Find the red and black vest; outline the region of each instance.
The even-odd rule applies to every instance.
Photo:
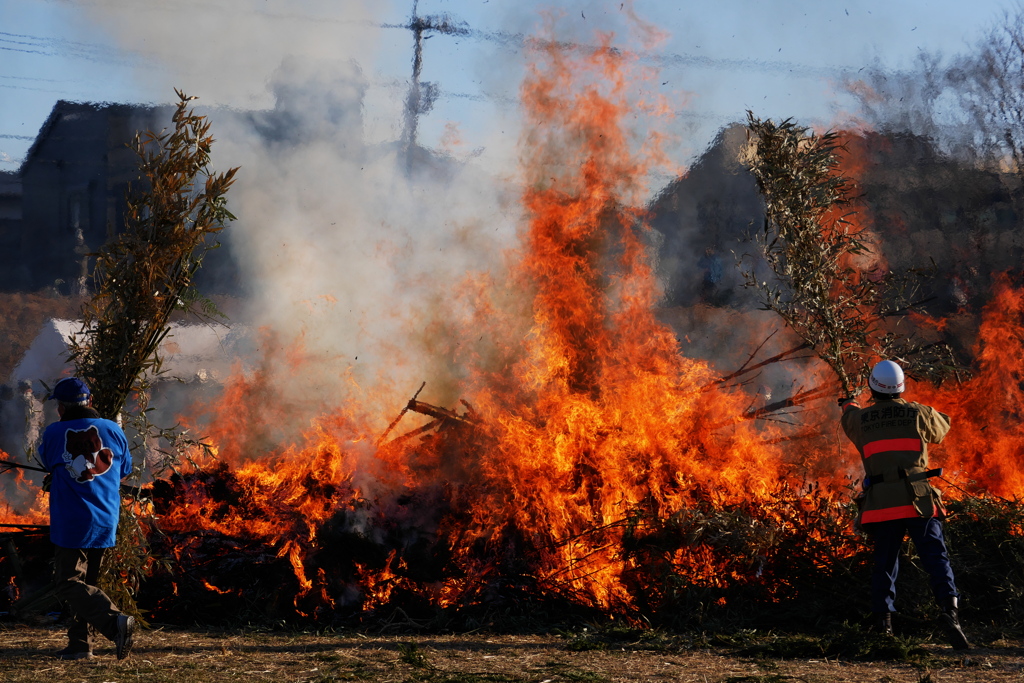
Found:
[[[899,399],[878,401],[863,409],[852,401],[844,404],[842,420],[844,431],[860,452],[865,473],[866,490],[859,522],[866,524],[904,518],[942,516],[940,492],[929,484],[928,477],[937,472],[928,470],[927,444],[941,442],[951,427],[948,416],[928,406]]]

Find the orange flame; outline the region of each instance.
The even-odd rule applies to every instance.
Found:
[[[1005,276],[997,280],[991,301],[982,312],[977,344],[973,352],[977,367],[974,376],[958,385],[952,382],[942,387],[915,385],[912,392],[923,401],[929,403],[951,416],[953,428],[941,447],[941,464],[946,465],[947,479],[970,491],[986,491],[1002,497],[1019,496],[1024,489],[1024,463],[1020,456],[1024,449],[1024,427],[1019,417],[1024,409],[1024,393],[1020,360],[1024,355],[1024,290]]]
[[[279,449],[268,431],[285,414],[275,406],[264,367],[229,381],[207,432],[223,462],[234,464],[219,498],[203,485],[184,487],[161,519],[167,531],[196,528],[264,540],[290,561],[302,595],[329,595],[329,581],[359,585],[365,610],[384,603],[398,586],[411,586],[406,558],[395,549],[382,564],[356,565],[347,579],[310,566],[324,524],[340,515],[360,515],[352,500],[383,500],[404,490],[424,491],[443,483],[452,513],[439,519],[436,534],[450,542],[450,562],[459,568],[443,586],[419,587],[441,605],[456,603],[491,579],[496,555],[514,564],[515,553],[531,548],[530,571],[540,581],[608,610],[631,600],[617,549],[624,530],[638,510],[667,515],[697,497],[723,504],[768,497],[785,469],[781,450],[764,437],[772,432],[743,418],[750,400],[741,393],[721,390],[708,364],[683,357],[672,331],[653,316],[658,293],[645,242],[644,179],[664,159],[657,134],[640,139],[630,134],[634,55],[611,49],[608,35],[597,50],[573,59],[556,47],[544,48],[523,87],[527,124],[523,204],[529,217],[511,284],[532,300],[530,318],[524,330],[515,314],[485,308],[470,325],[474,334],[486,323],[498,346],[489,363],[473,362],[466,387],[472,409],[447,434],[372,448],[370,421],[357,418],[358,406],[347,406],[316,419],[299,444]],[[713,558],[695,555],[687,560],[710,577],[720,570]]]

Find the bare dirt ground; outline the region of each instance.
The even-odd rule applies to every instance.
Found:
[[[64,645],[64,631],[55,625],[34,626],[0,622],[0,680],[7,682],[57,682],[118,683],[133,681],[180,683],[201,683],[239,680],[316,683],[340,681],[381,681],[439,683],[506,682],[538,683],[628,681],[691,681],[697,683],[786,682],[956,683],[1024,680],[1024,642],[1001,641],[962,654],[942,644],[915,644],[914,655],[906,661],[847,661],[825,658],[775,658],[739,655],[737,648],[717,646],[652,647],[652,641],[622,642],[599,649],[580,649],[571,639],[557,635],[368,635],[350,631],[333,634],[204,630],[165,626],[140,631],[132,656],[118,663],[108,642],[98,643],[93,661],[63,662],[52,655]]]

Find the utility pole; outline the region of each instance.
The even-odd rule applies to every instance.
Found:
[[[414,49],[412,78],[405,106],[404,119],[403,144],[406,157],[407,174],[412,172],[417,144],[418,120],[419,115],[429,112],[438,93],[436,83],[421,83],[423,41],[425,33],[433,31],[439,34],[458,35],[469,35],[469,30],[465,23],[454,20],[448,15],[418,16],[418,0],[413,0],[413,5],[410,23],[404,27],[412,31],[414,39]]]
[[[413,72],[405,107],[405,115],[404,146],[406,154],[407,173],[411,173],[413,164],[414,150],[416,146],[418,123],[418,118],[422,108],[420,79],[422,68],[422,51],[423,33],[426,28],[426,23],[423,18],[418,16],[418,0],[414,0],[411,20],[408,27],[413,33],[414,41]]]

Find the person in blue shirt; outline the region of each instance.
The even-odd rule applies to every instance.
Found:
[[[56,399],[59,421],[46,427],[39,449],[41,459],[49,474],[50,537],[55,546],[54,579],[57,598],[64,602],[73,617],[68,632],[68,646],[56,655],[62,659],[93,659],[88,626],[113,641],[118,660],[127,657],[133,645],[136,620],[120,611],[97,585],[104,550],[115,545],[121,503],[120,480],[132,473],[132,462],[125,434],[117,423],[102,418],[92,406],[92,392],[83,380],[73,377],[59,380],[48,399]]]

